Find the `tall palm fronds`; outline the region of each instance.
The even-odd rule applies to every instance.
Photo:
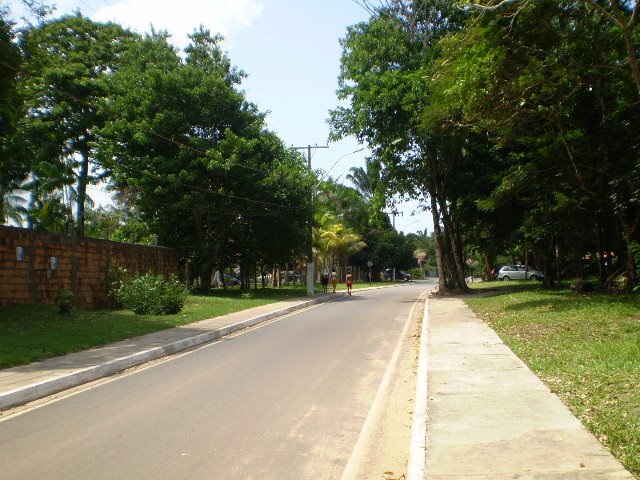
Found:
[[[0,191],[0,195],[3,197],[0,205],[0,216],[5,224],[14,223],[19,226],[23,226],[23,224],[27,214],[26,206],[27,202],[23,196],[19,195],[17,191]]]
[[[320,225],[315,234],[318,257],[326,262],[328,261],[332,264],[336,263],[340,263],[347,267],[349,258],[367,246],[361,237],[343,224],[337,221],[336,217],[330,214],[325,214],[320,220]]]
[[[357,191],[363,195],[368,200],[372,200],[374,197],[381,184],[381,166],[380,161],[367,156],[365,163],[365,167],[352,167],[349,172],[352,172],[345,177],[353,183]]]

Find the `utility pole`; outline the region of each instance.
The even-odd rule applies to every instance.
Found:
[[[395,209],[390,212],[383,212],[393,216],[392,224],[394,231],[395,229],[395,220],[397,215],[403,215],[403,212],[399,212],[396,207]],[[392,282],[395,282],[396,278],[396,270],[395,266],[393,266],[392,273]]]
[[[307,295],[312,296],[315,292],[314,269],[313,246],[313,234],[312,230],[313,226],[313,200],[314,194],[313,189],[310,189],[309,194],[309,201],[310,209],[308,221],[307,253],[307,273],[306,277],[307,291]],[[313,146],[309,145],[306,147],[293,147],[297,150],[307,150],[307,154],[308,168],[310,172],[312,171],[311,162],[311,149],[328,148],[330,146]]]
[[[392,210],[394,211],[389,212],[387,212],[393,216],[393,218],[392,225],[395,231],[395,220],[397,215],[403,215],[403,212],[400,212],[396,209]]]
[[[395,207],[392,211],[388,212],[382,212],[391,215],[392,215],[392,225],[395,231],[395,220],[397,215],[403,216],[403,212],[398,211]]]

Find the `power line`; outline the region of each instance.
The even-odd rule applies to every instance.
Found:
[[[153,135],[164,140],[203,155],[204,156],[209,156],[209,153],[174,139],[169,138],[150,129],[149,134]],[[243,197],[227,195],[230,198],[238,200],[244,200],[250,202],[278,207],[288,209],[296,208],[288,205],[267,202],[263,202]],[[97,108],[95,105],[83,99],[79,99],[74,95],[64,90],[60,89],[57,91],[63,93],[80,104],[93,108]],[[249,166],[240,162],[235,161],[234,166],[267,174],[271,173],[269,171]],[[0,60],[0,65],[4,65],[17,73],[21,73],[19,69]],[[182,185],[191,188],[196,188],[196,187],[184,184]],[[225,196],[225,194],[214,192],[222,196]],[[32,77],[35,75],[27,75]],[[321,147],[325,149],[329,147]]]
[[[80,3],[81,3],[90,10],[94,13],[98,12],[97,11],[96,9],[88,4],[83,0],[78,0],[79,2]]]

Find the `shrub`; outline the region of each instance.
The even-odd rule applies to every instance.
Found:
[[[129,272],[124,268],[114,263],[110,263],[107,272],[102,280],[107,289],[107,296],[109,300],[109,308],[120,308],[123,306],[119,301],[117,295],[118,291],[129,278]]]
[[[640,293],[640,243],[636,242],[632,242],[630,248],[632,256],[633,255],[636,272],[635,270],[635,277],[636,285],[633,290]]]
[[[54,301],[58,309],[60,314],[65,315],[69,314],[74,303],[75,299],[75,294],[70,290],[65,288],[60,287],[56,291],[54,295]]]
[[[408,270],[408,272],[412,277],[414,279],[419,279],[423,278],[422,271],[420,268],[412,268]]]
[[[136,314],[152,314],[157,315],[178,313],[183,307],[188,294],[186,287],[173,275],[166,281],[162,275],[155,275],[150,273],[133,277],[130,281],[122,284],[116,291],[116,299],[123,307],[131,310]]]

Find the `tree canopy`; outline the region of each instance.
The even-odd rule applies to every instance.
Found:
[[[245,286],[251,273],[271,266],[301,264],[312,217],[317,259],[363,267],[372,262],[378,270],[435,263],[441,290],[465,290],[470,264],[488,273],[499,261],[525,262],[544,271],[547,285],[564,276],[597,274],[605,288],[620,274],[631,288],[637,283],[640,228],[639,74],[640,8],[637,2],[582,0],[490,0],[474,2],[439,0],[360,1],[371,18],[348,28],[343,39],[338,94],[342,104],[329,113],[332,140],[352,135],[370,148],[372,155],[348,175],[349,187],[307,171],[303,157],[266,128],[265,114],[246,98],[241,86],[246,74],[222,51],[222,37],[201,28],[194,31],[182,55],[169,43],[167,33],[135,34],[114,23],[97,23],[79,14],[51,19],[45,4],[31,1],[38,21],[17,31],[6,9],[0,11],[0,188],[3,219],[26,220],[27,227],[95,236],[101,227],[114,235],[148,241],[153,238],[178,250],[190,277],[207,290],[213,270],[239,265]],[[397,233],[383,211],[405,197],[416,199],[433,215],[434,233],[407,236]],[[118,204],[113,211],[94,212],[90,191],[99,184],[113,190]]]
[[[344,39],[339,94],[349,105],[334,110],[330,118],[336,138],[352,133],[368,143],[383,167],[384,186],[390,194],[406,194],[422,200],[432,211],[441,288],[464,289],[465,263],[477,256],[488,272],[500,254],[511,253],[513,261],[527,261],[545,270],[548,285],[562,273],[585,274],[596,269],[602,283],[623,271],[631,286],[635,280],[630,246],[638,241],[638,116],[637,59],[639,10],[637,2],[490,1],[473,3],[432,0],[394,0],[382,2],[361,2],[371,13],[370,19],[349,29]],[[596,265],[588,265],[587,257],[595,259]]]

